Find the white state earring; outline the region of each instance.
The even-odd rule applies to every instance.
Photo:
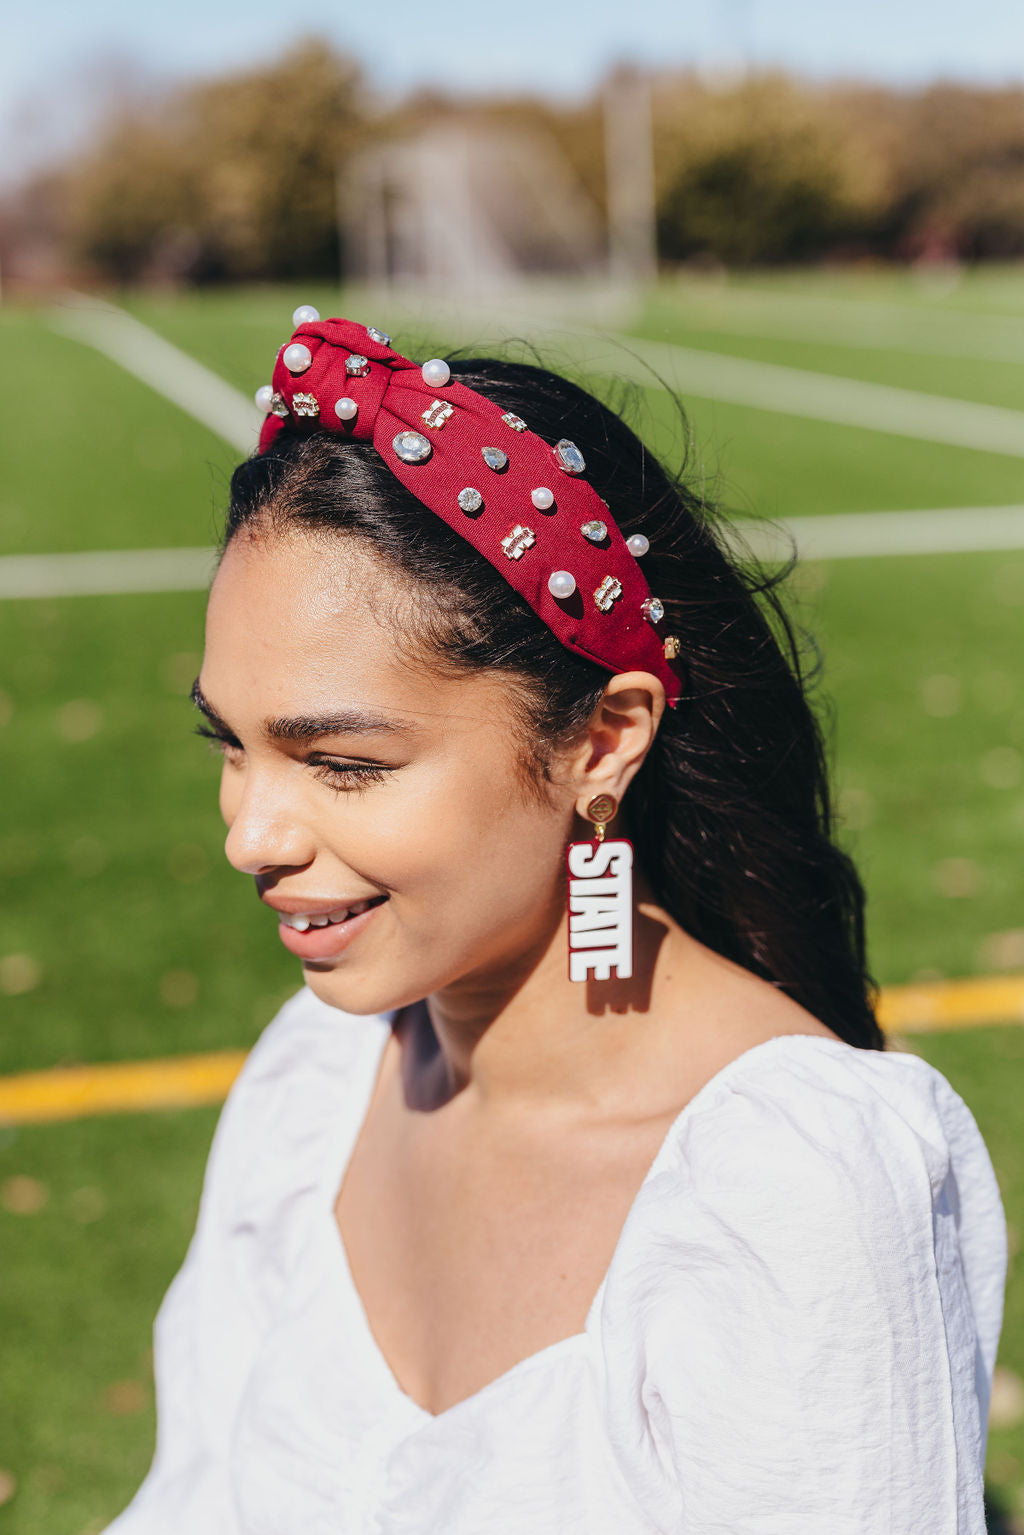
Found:
[[[633,845],[626,839],[605,840],[605,828],[618,809],[617,799],[606,793],[592,798],[584,813],[595,825],[594,840],[568,844],[569,978],[575,982],[611,979],[613,971],[620,980],[632,977],[632,885]]]

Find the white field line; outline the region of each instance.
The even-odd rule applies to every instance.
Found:
[[[683,394],[953,446],[1024,458],[1024,412],[703,351],[616,333],[603,336],[578,331],[566,338],[566,355],[580,367],[652,385],[652,369]],[[93,345],[220,434],[242,452],[252,451],[259,423],[256,407],[227,383],[134,318],[111,306],[75,295],[51,319],[55,327]],[[550,322],[537,319],[531,328],[549,335],[558,330]],[[463,327],[472,313],[463,308],[460,318]]]
[[[951,446],[1024,458],[1024,412],[996,406],[739,358],[622,335],[601,338],[576,335],[567,350],[575,363],[591,371],[626,377],[651,387],[651,368],[680,394]]]
[[[62,304],[49,312],[50,327],[71,338],[92,346],[216,433],[241,453],[249,454],[255,447],[262,419],[254,403],[220,377],[122,309],[82,295],[67,294]]]
[[[567,342],[574,361],[597,372],[626,376],[650,385],[652,366],[670,385],[703,397],[1024,458],[1024,413],[720,355],[622,335],[600,336],[577,332]],[[1024,506],[849,514],[735,523],[740,538],[754,554],[767,559],[785,558],[794,539],[800,559],[816,559],[1024,548]],[[52,327],[98,349],[245,453],[252,450],[260,421],[255,406],[229,384],[131,316],[105,303],[70,294],[63,308],[51,313]],[[195,590],[207,586],[214,563],[210,549],[119,551],[0,558],[0,598]],[[473,325],[479,338],[480,315],[473,321],[464,309],[459,317],[449,316],[448,326]],[[549,321],[533,321],[533,328],[551,336],[559,331]]]
[[[454,303],[434,302],[426,309],[422,295],[406,294],[401,305],[405,317],[474,346],[488,344],[514,348],[525,334],[552,366],[623,378],[654,388],[660,380],[680,394],[950,446],[1024,458],[1024,411],[716,353],[635,336],[622,331],[586,329],[528,308],[528,294],[490,303],[467,299]]]
[[[42,555],[14,555],[0,558],[0,598],[46,598],[70,596],[131,594],[201,590],[208,586],[214,571],[215,551],[208,547],[118,551],[97,551]]]
[[[728,538],[731,529],[736,531],[735,547],[741,555],[746,548],[758,558],[770,561],[789,558],[794,543],[800,560],[1018,550],[1024,548],[1024,505],[995,507],[951,508],[810,516],[770,521],[750,520],[720,525]]]
[[[833,343],[852,348],[1024,364],[1024,318],[1018,315],[974,314],[935,307],[923,299],[918,304],[872,299],[829,297],[811,292],[803,294],[685,282],[667,292],[680,305],[689,328],[707,331],[725,331],[743,336]]]
[[[794,543],[800,560],[974,552],[1024,549],[1024,505],[1014,506],[840,514],[765,521],[749,520],[718,524],[741,558],[746,552],[769,562],[788,559]],[[212,577],[216,552],[210,548],[181,548],[0,557],[0,599],[57,597],[204,590]]]

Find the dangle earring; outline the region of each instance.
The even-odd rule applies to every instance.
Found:
[[[614,973],[620,980],[632,977],[632,882],[633,846],[627,839],[605,840],[605,829],[618,810],[618,801],[609,794],[596,795],[589,803],[584,814],[595,826],[595,835],[592,841],[570,843],[567,849],[569,932],[569,976],[572,981],[609,980]]]

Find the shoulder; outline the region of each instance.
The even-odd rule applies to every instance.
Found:
[[[926,1314],[937,1339],[955,1314],[968,1325],[990,1374],[1000,1325],[1006,1256],[1004,1219],[996,1180],[984,1142],[968,1108],[941,1074],[915,1055],[858,1050],[830,1038],[794,1035],[766,1041],[734,1060],[697,1094],[673,1125],[637,1202],[622,1261],[609,1270],[607,1304],[646,1316],[647,1334],[634,1340],[646,1356],[680,1337],[681,1307],[687,1311],[689,1341],[694,1321],[725,1353],[798,1348],[805,1354],[843,1344],[874,1348],[881,1333],[919,1335]]]
[[[367,1049],[385,1033],[390,1025],[389,1015],[360,1016],[348,1014],[320,1000],[307,986],[287,1000],[263,1031],[248,1056],[229,1097],[229,1104],[251,1099],[279,1089],[294,1090],[347,1076]]]
[[[859,1184],[884,1167],[891,1173],[901,1168],[926,1173],[931,1190],[940,1188],[955,1151],[987,1160],[980,1134],[968,1108],[941,1073],[913,1054],[856,1049],[831,1036],[788,1034],[763,1041],[742,1053],[714,1076],[679,1115],[662,1151],[665,1169],[699,1166],[706,1177],[761,1166],[760,1183],[770,1166],[775,1177],[799,1174],[803,1183],[813,1168],[824,1178],[845,1181],[852,1170]]]
[[[385,1015],[366,1017],[347,1014],[322,1002],[306,987],[285,1003],[254,1044],[228,1096],[217,1127],[207,1173],[207,1193],[218,1188],[234,1191],[242,1182],[251,1187],[273,1163],[292,1160],[300,1147],[305,1161],[312,1154],[318,1136],[334,1133],[352,1094],[352,1084],[382,1045],[391,1023]]]
[[[665,1143],[650,1188],[653,1206],[684,1196],[716,1208],[723,1221],[735,1220],[770,1243],[796,1237],[844,1252],[860,1241],[878,1241],[896,1232],[929,1234],[934,1210],[947,1211],[960,1227],[1002,1229],[1001,1207],[989,1156],[972,1114],[944,1076],[919,1057],[910,1054],[856,1049],[830,1037],[786,1034],[746,1051],[715,1076],[678,1117]]]
[[[915,1500],[935,1498],[937,1530],[978,1529],[987,1395],[999,1332],[1005,1264],[1005,1228],[991,1163],[970,1112],[942,1075],[914,1056],[857,1050],[831,1038],[793,1035],[756,1045],[716,1075],[678,1117],[643,1188],[606,1280],[599,1322],[613,1434],[636,1447],[631,1463],[653,1487],[670,1466],[672,1491],[697,1524],[746,1531],[761,1527],[749,1510],[773,1508],[787,1530],[913,1528]],[[956,1505],[965,1498],[975,1512],[956,1524]],[[901,1468],[887,1480],[878,1457]],[[971,1469],[958,1489],[958,1461]],[[794,1486],[801,1488],[799,1513],[792,1504]]]

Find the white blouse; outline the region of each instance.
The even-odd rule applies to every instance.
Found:
[[[288,1003],[259,1040],[225,1106],[211,1152],[195,1238],[156,1320],[158,1444],[150,1475],[110,1535],[760,1535],[984,1535],[982,1483],[988,1400],[1001,1316],[1006,1257],[1004,1218],[990,1160],[971,1114],[942,1075],[914,1055],[857,1050],[827,1037],[783,1036],[753,1047],[718,1073],[677,1116],[639,1190],[582,1331],[525,1359],[463,1402],[432,1416],[400,1389],[373,1337],[349,1271],[332,1208],[374,1084],[391,1018],[342,1015],[304,990]]]

